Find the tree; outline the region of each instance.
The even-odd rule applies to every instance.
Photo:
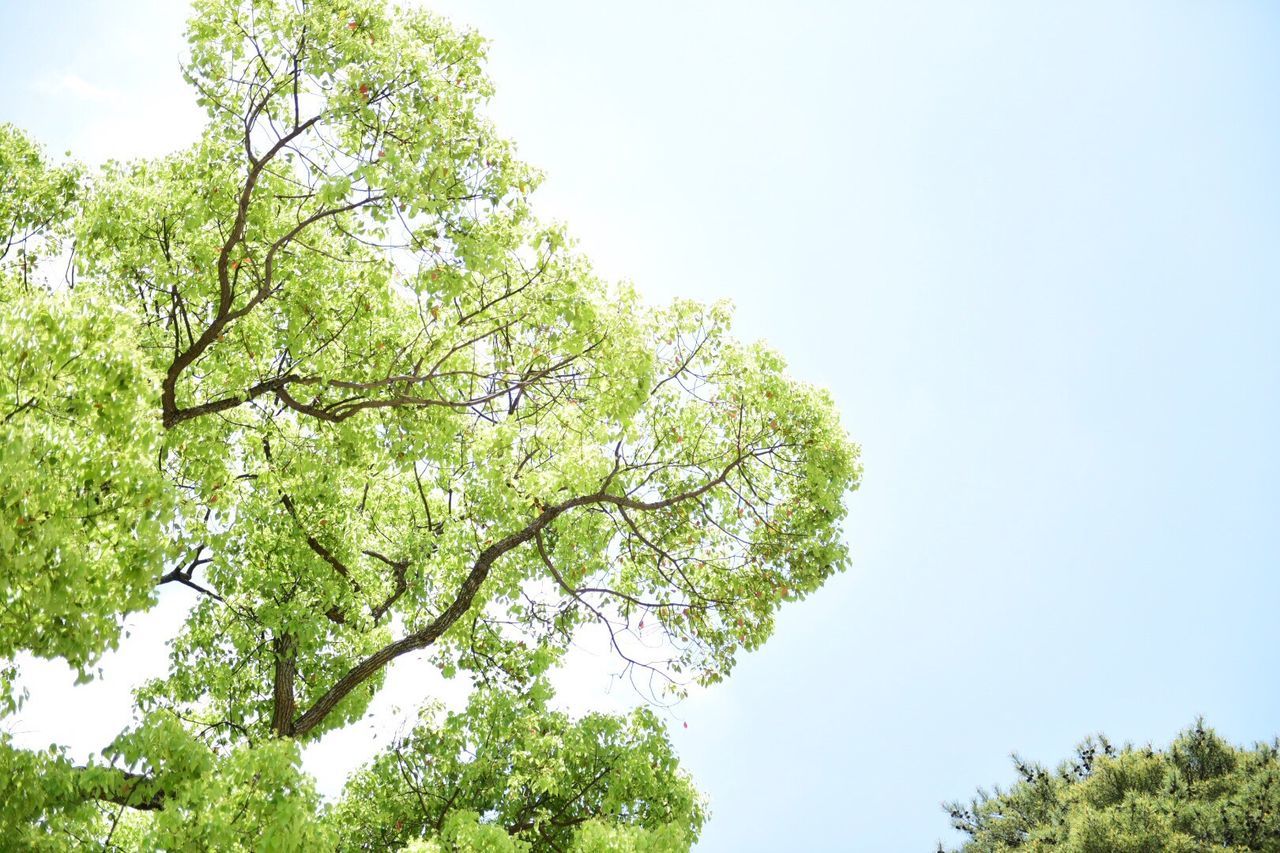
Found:
[[[39,282],[25,262],[0,271],[0,594],[0,657],[24,651],[69,662],[87,679],[97,658],[118,643],[122,615],[154,604],[161,588],[192,601],[167,674],[137,691],[138,721],[88,765],[76,765],[58,745],[37,753],[0,741],[0,832],[20,846],[193,849],[684,849],[695,839],[705,815],[653,713],[571,719],[552,709],[546,677],[573,640],[602,642],[647,695],[679,697],[689,682],[714,683],[770,635],[779,606],[812,593],[845,564],[842,497],[858,483],[858,459],[827,394],[789,378],[778,354],[730,337],[728,308],[683,302],[651,309],[630,288],[600,282],[560,228],[538,223],[528,203],[539,177],[484,120],[483,42],[422,11],[390,11],[375,0],[197,0],[185,73],[209,119],[199,142],[162,159],[108,164],[97,174],[53,167],[22,133],[0,133],[2,162],[22,162],[0,202],[4,228],[47,256],[69,239],[76,265],[67,287]],[[351,780],[341,803],[324,805],[298,764],[301,746],[363,717],[391,662],[414,652],[477,684],[465,712],[432,711]],[[10,709],[22,701],[20,674],[10,665]]]
[[[548,689],[537,681],[524,696],[479,690],[464,713],[449,714],[441,727],[416,729],[349,781],[346,798],[333,810],[343,850],[396,849],[414,839],[463,831],[477,832],[477,816],[491,814],[494,822],[546,849],[570,849],[584,824],[594,821],[593,832],[617,831],[596,817],[626,813],[650,845],[662,850],[685,846],[704,820],[698,795],[678,770],[659,720],[645,708],[625,718],[593,713],[573,723],[564,714],[547,711]]]
[[[962,851],[1057,850],[1079,853],[1159,853],[1216,849],[1247,850],[1280,850],[1280,741],[1247,749],[1232,747],[1200,720],[1163,751],[1127,746],[1117,750],[1105,737],[1089,738],[1077,748],[1076,756],[1053,772],[1013,756],[1019,779],[1008,791],[980,792],[968,805],[946,804],[953,826],[970,836]]]

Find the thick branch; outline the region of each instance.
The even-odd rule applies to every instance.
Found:
[[[231,409],[267,393],[283,389],[285,385],[305,380],[291,376],[280,376],[256,384],[247,389],[244,394],[231,396],[181,409],[175,409],[169,421],[170,426],[201,416]]]
[[[371,614],[374,622],[378,622],[403,594],[407,589],[406,574],[410,564],[407,560],[394,561],[375,551],[365,550],[363,554],[377,559],[392,568],[394,580],[394,588],[380,605],[371,606]]]
[[[332,551],[304,528],[291,498],[287,493],[281,492],[281,502],[302,531],[305,540],[310,549],[335,570],[339,575],[348,580],[355,592],[360,592],[360,587],[358,583],[352,576],[348,567],[332,553]]]
[[[177,380],[184,370],[198,359],[216,339],[230,319],[233,295],[229,273],[232,251],[244,235],[254,189],[265,167],[276,154],[319,121],[320,116],[315,116],[280,138],[262,157],[252,162],[239,198],[235,219],[219,254],[217,265],[219,288],[218,308],[214,318],[199,337],[185,350],[177,355],[167,372],[162,384],[161,399],[165,426],[170,427],[194,414],[183,417],[176,401]]]
[[[320,723],[340,701],[391,661],[402,655],[431,645],[468,610],[494,562],[502,555],[527,541],[570,506],[560,505],[545,510],[524,529],[497,542],[482,551],[449,607],[426,627],[386,646],[363,660],[350,670],[322,696],[297,721],[294,728],[295,735],[302,736]]]
[[[189,562],[185,565],[179,564],[161,577],[158,583],[162,585],[166,583],[177,582],[218,601],[226,601],[219,594],[193,581],[193,573],[196,568],[211,562],[211,558],[202,557],[206,545],[202,544],[198,545]]]
[[[517,391],[521,392],[569,364],[584,353],[579,353],[513,382],[497,390],[464,400],[451,400],[398,393],[386,398],[366,399],[355,397],[347,398],[325,405],[308,404],[296,399],[283,386],[276,389],[279,400],[295,411],[329,422],[338,423],[364,410],[386,408],[417,407],[443,407],[461,410],[469,409],[509,395]],[[338,380],[322,380],[326,386],[354,390],[369,390],[397,383],[406,384],[424,384],[439,378],[435,373],[393,378],[366,383]]]
[[[487,547],[482,551],[449,607],[424,628],[388,645],[364,659],[346,673],[295,722],[294,731],[297,736],[304,735],[318,724],[349,694],[393,660],[407,653],[429,647],[468,611],[495,561],[504,554],[531,540],[560,515],[576,507],[599,504],[610,504],[641,511],[658,510],[699,497],[724,482],[732,471],[764,451],[757,450],[740,454],[715,477],[697,488],[663,500],[648,502],[601,492],[576,498],[544,509],[524,528]]]
[[[293,718],[296,711],[296,702],[294,694],[294,683],[296,675],[296,644],[292,635],[285,633],[276,637],[273,642],[273,652],[275,660],[275,667],[273,693],[273,714],[271,728],[278,736],[290,736],[294,733]]]

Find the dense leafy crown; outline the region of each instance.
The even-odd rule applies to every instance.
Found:
[[[970,837],[960,850],[972,853],[999,853],[1003,851],[1067,851],[1071,853],[1196,853],[1209,850],[1280,850],[1280,742],[1244,749],[1234,748],[1199,721],[1163,751],[1127,746],[1119,750],[1103,737],[1087,739],[1077,750],[1077,755],[1053,772],[1014,757],[1019,779],[1009,791],[980,792],[968,805],[957,803],[947,805],[954,826]]]
[[[122,615],[155,602],[160,585],[194,602],[166,674],[138,691],[139,721],[90,767],[74,766],[58,748],[37,755],[0,743],[0,833],[30,846],[86,843],[171,849],[480,848],[495,849],[682,849],[697,835],[703,813],[652,714],[571,720],[549,709],[543,676],[582,630],[605,643],[634,681],[657,694],[719,679],[771,633],[779,605],[814,591],[847,561],[839,532],[843,495],[857,484],[857,456],[826,393],[790,379],[776,353],[729,338],[727,308],[682,302],[650,309],[628,288],[601,283],[558,228],[537,223],[527,201],[539,178],[480,115],[490,85],[481,71],[482,41],[422,11],[392,11],[372,0],[197,0],[185,73],[209,119],[198,143],[162,159],[110,164],[92,175],[52,166],[21,132],[0,127],[0,236],[7,232],[0,296],[0,658],[22,651],[64,659],[85,673],[116,642]],[[480,686],[466,713],[431,716],[353,779],[341,804],[323,807],[297,763],[301,745],[361,717],[392,660],[422,650],[448,674],[465,670]],[[32,260],[54,251],[73,239],[75,267],[66,284],[36,281]]]

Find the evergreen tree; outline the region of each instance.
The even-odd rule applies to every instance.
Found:
[[[1018,780],[1009,790],[982,791],[967,804],[946,804],[953,826],[970,837],[960,850],[981,853],[1015,850],[1084,853],[1173,853],[1215,850],[1280,851],[1280,741],[1247,749],[1230,746],[1201,721],[1181,734],[1167,749],[1116,747],[1103,736],[1087,739],[1077,748],[1076,755],[1052,772],[1014,756]]]

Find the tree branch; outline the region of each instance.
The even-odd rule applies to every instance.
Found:
[[[233,224],[219,253],[217,264],[219,291],[218,307],[214,318],[199,337],[185,350],[176,356],[169,368],[162,383],[161,396],[164,423],[167,428],[196,415],[179,416],[183,413],[176,403],[176,387],[178,379],[184,370],[198,359],[216,339],[230,319],[233,295],[229,273],[231,252],[244,236],[254,188],[267,164],[282,149],[317,123],[322,116],[317,115],[299,125],[289,133],[283,136],[259,159],[253,160],[240,195]]]
[[[422,629],[384,647],[356,664],[308,709],[295,723],[294,732],[298,737],[304,735],[324,720],[340,701],[393,660],[405,654],[430,646],[468,611],[495,561],[504,554],[531,540],[559,516],[573,508],[598,504],[611,504],[640,511],[659,510],[699,497],[725,481],[731,472],[763,451],[751,451],[739,455],[722,470],[719,475],[694,489],[666,499],[648,502],[601,492],[575,498],[544,509],[525,527],[490,545],[481,552],[448,608]]]
[[[157,810],[163,808],[165,801],[164,793],[156,787],[156,780],[144,775],[111,767],[77,766],[72,769],[80,776],[76,780],[79,793],[87,799],[103,801],[140,810]]]
[[[294,692],[294,683],[296,676],[296,641],[292,635],[285,633],[276,637],[273,641],[273,651],[275,662],[273,693],[273,715],[270,729],[278,735],[284,737],[294,735],[293,718],[296,711],[296,702]]]

